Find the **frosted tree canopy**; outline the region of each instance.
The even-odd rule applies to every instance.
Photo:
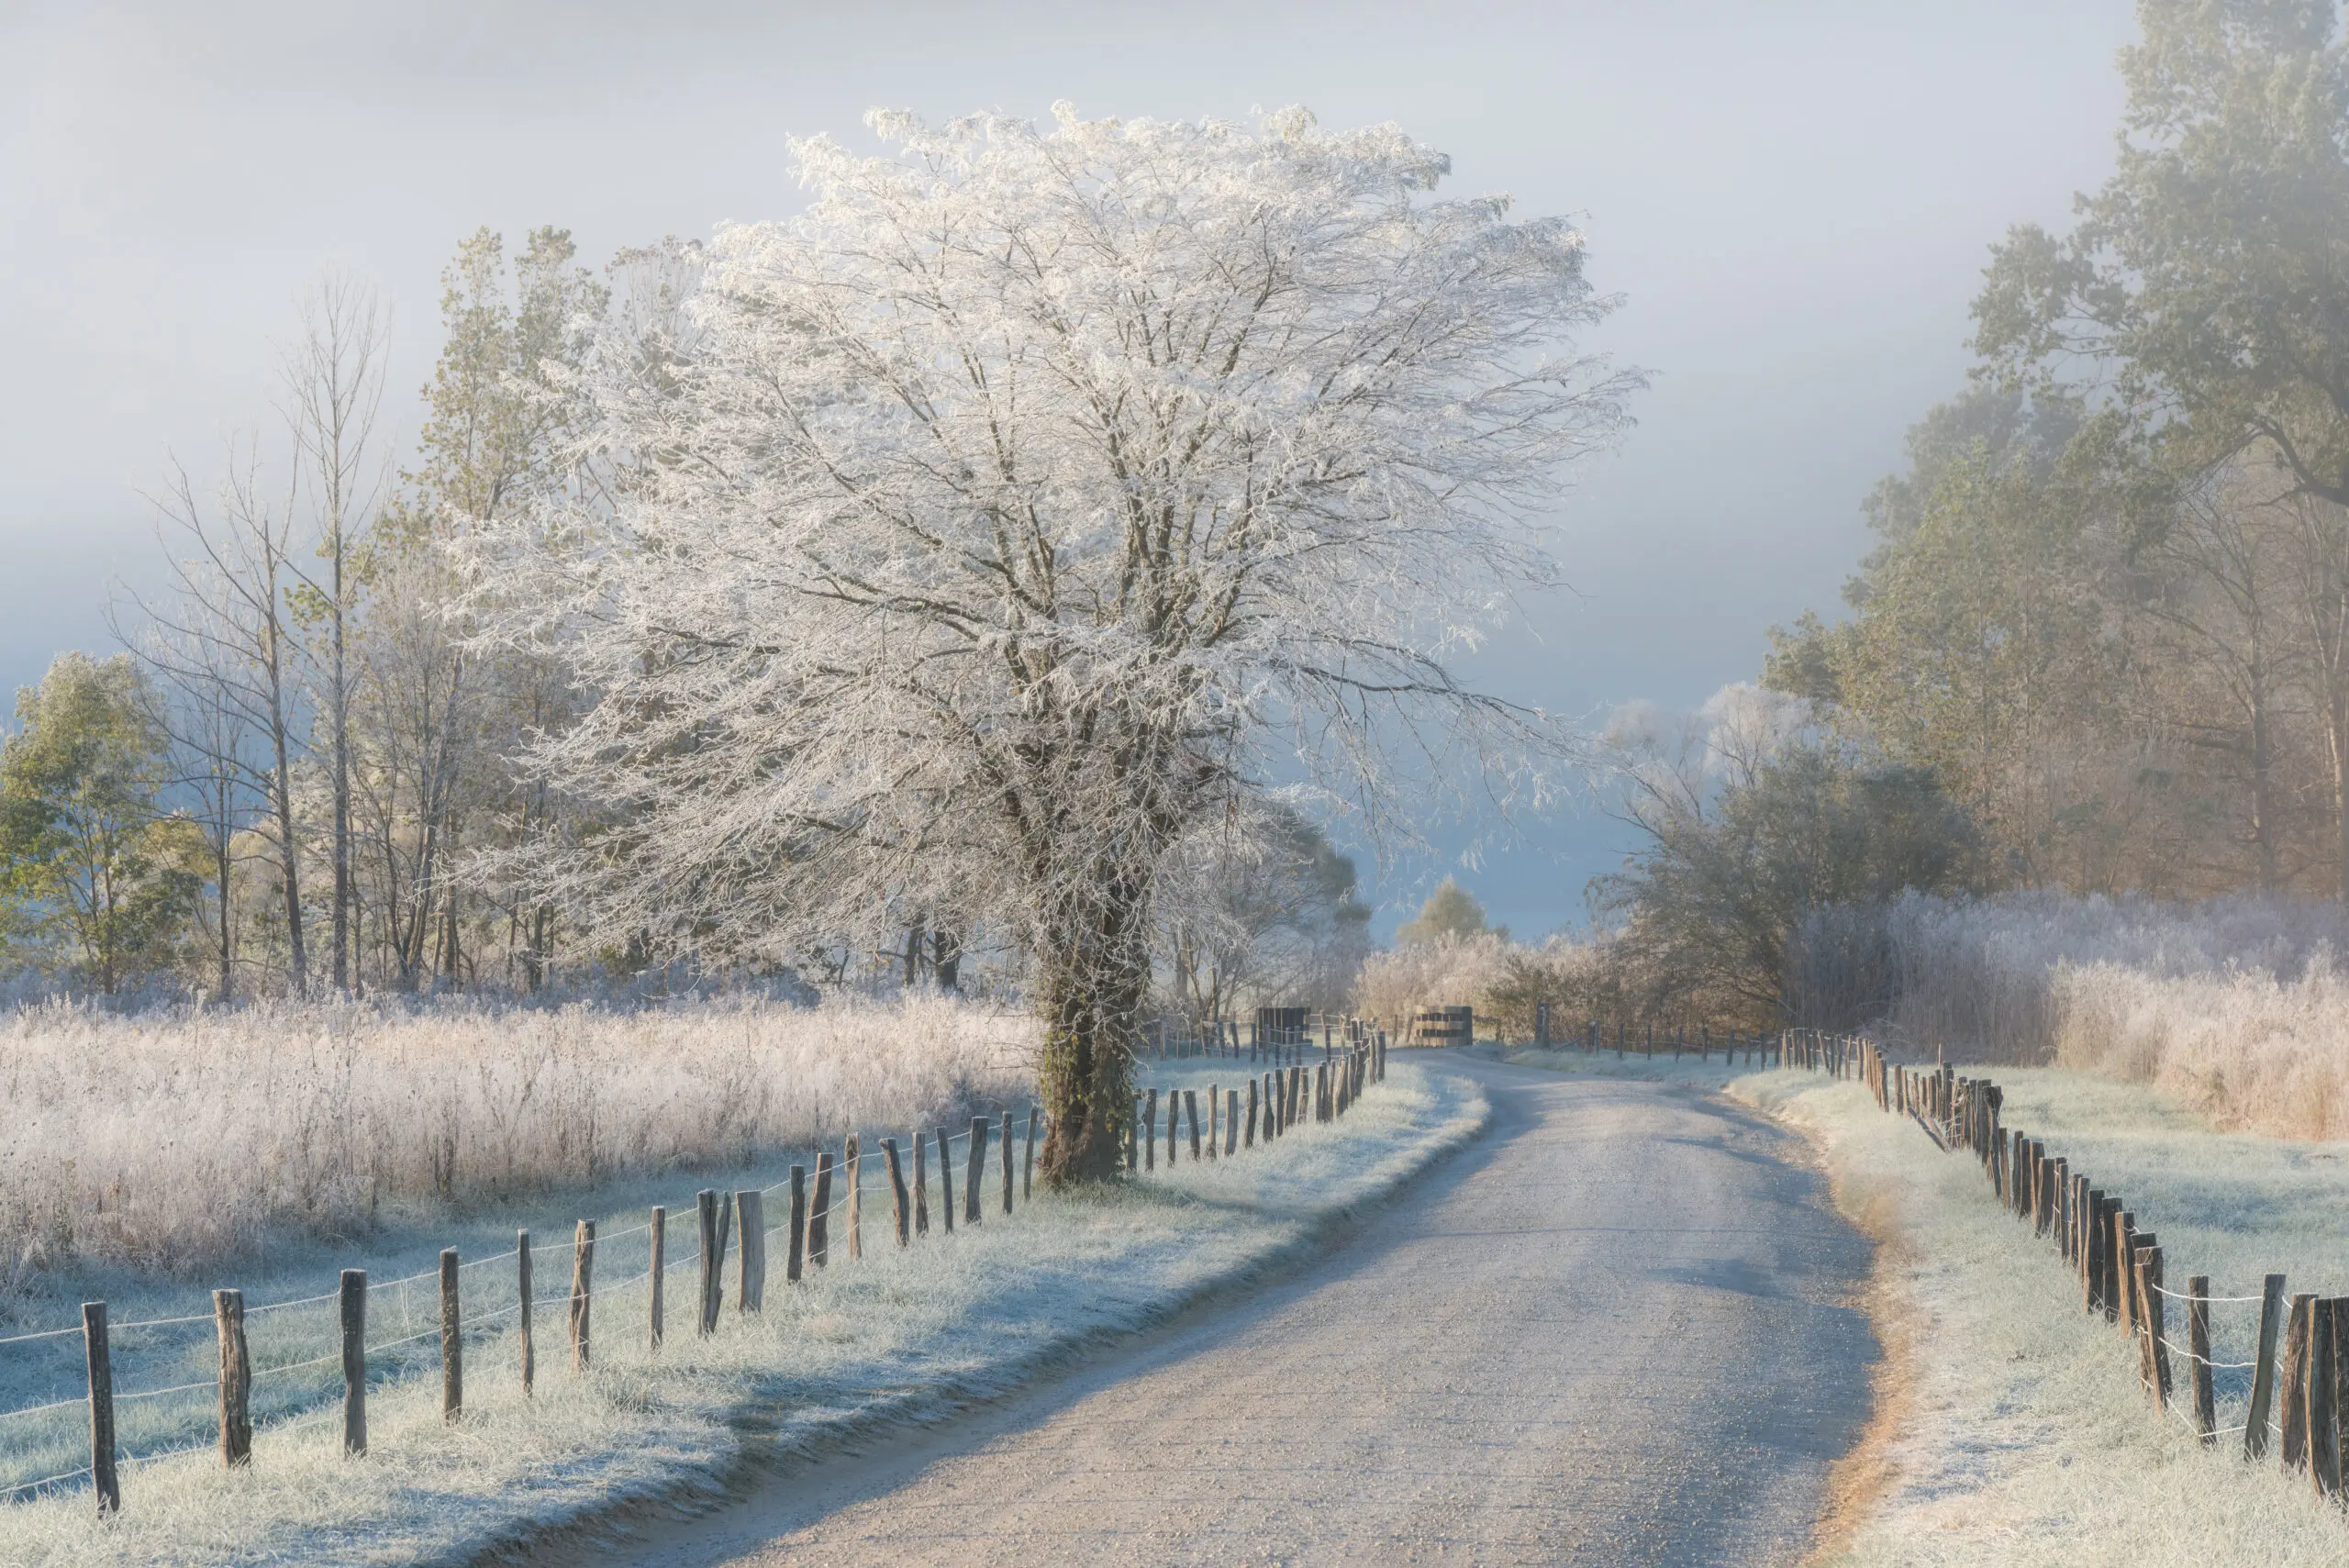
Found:
[[[1573,339],[1610,307],[1586,280],[1582,237],[1559,218],[1512,219],[1504,199],[1438,197],[1447,161],[1389,126],[1331,134],[1292,109],[1257,126],[1082,120],[1063,105],[1051,129],[985,115],[931,128],[904,113],[869,117],[896,157],[857,157],[824,138],[794,144],[811,205],[792,221],[736,225],[658,268],[659,288],[614,312],[581,389],[595,404],[585,496],[485,539],[475,559],[502,638],[562,659],[592,698],[584,723],[539,745],[535,762],[602,810],[608,828],[543,865],[616,935],[774,956],[923,912],[1015,940],[1033,957],[1057,1074],[1093,1087],[1055,1104],[1056,1140],[1121,1127],[1124,1035],[1148,984],[1147,927],[1160,869],[1186,838],[1246,817],[1274,772],[1301,770],[1384,813],[1395,744],[1464,745],[1472,760],[1524,765],[1562,743],[1549,718],[1464,690],[1444,664],[1519,590],[1553,580],[1539,535],[1566,463],[1612,437],[1635,379],[1575,352]]]

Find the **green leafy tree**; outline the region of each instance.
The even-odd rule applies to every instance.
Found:
[[[39,686],[19,689],[16,712],[21,728],[0,744],[0,858],[14,923],[55,953],[71,952],[74,966],[102,992],[112,993],[128,981],[170,965],[201,889],[202,840],[190,823],[163,810],[159,798],[169,773],[168,741],[139,669],[128,655],[97,662],[77,651],[57,658]]]
[[[2013,880],[2032,884],[2063,878],[2080,807],[2092,802],[2099,821],[2145,808],[2133,795],[2139,771],[2112,764],[2132,703],[2124,685],[2130,647],[2110,634],[2129,595],[2133,493],[2106,429],[2086,435],[2076,402],[1980,389],[1934,409],[1909,434],[1910,470],[1878,484],[1865,508],[1876,543],[1843,592],[1854,616],[1832,627],[1808,612],[1792,628],[1774,628],[1765,684],[1813,702],[1832,725],[1902,763],[1930,770],[1976,820]]]
[[[2142,439],[2154,462],[2183,484],[2245,462],[2279,467],[2298,495],[2297,634],[2306,645],[2307,680],[2330,761],[2336,892],[2349,899],[2349,71],[2335,0],[2140,0],[2141,40],[2120,56],[2127,95],[2114,174],[2099,191],[2077,198],[2078,222],[2067,236],[2023,225],[1998,249],[1976,309],[1977,348],[2010,382],[2049,391],[2085,379]],[[2256,832],[2264,881],[2276,878],[2273,831],[2263,822]]]

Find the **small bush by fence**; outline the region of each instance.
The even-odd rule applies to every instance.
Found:
[[[1792,1064],[1861,1080],[1882,1111],[1910,1118],[1943,1153],[1969,1152],[1977,1162],[1992,1194],[2034,1238],[2054,1247],[2077,1276],[2079,1307],[2132,1340],[2142,1390],[2160,1418],[2177,1420],[2207,1446],[2239,1437],[2245,1461],[2263,1461],[2273,1447],[2284,1469],[2305,1473],[2321,1496],[2342,1497],[2344,1429],[2349,1418],[2349,1298],[2287,1294],[2287,1275],[2268,1273],[2255,1290],[2216,1296],[2210,1277],[2194,1273],[2175,1289],[2158,1234],[2118,1191],[2108,1191],[2042,1140],[2003,1124],[2001,1089],[1990,1080],[1961,1075],[1945,1064],[1928,1069],[1888,1061],[1874,1042],[1849,1037],[1811,1034]],[[2249,1352],[2231,1358],[2213,1347],[2230,1340]]]
[[[240,1290],[214,1290],[209,1311],[111,1323],[106,1301],[84,1303],[79,1323],[0,1337],[0,1355],[78,1353],[83,1393],[0,1412],[0,1453],[22,1474],[25,1458],[80,1446],[87,1462],[0,1487],[0,1506],[87,1486],[102,1515],[121,1510],[125,1473],[172,1457],[215,1448],[228,1469],[252,1464],[275,1435],[339,1420],[346,1456],[368,1453],[368,1391],[439,1370],[443,1419],[463,1419],[468,1351],[511,1329],[508,1361],[494,1374],[518,1378],[526,1396],[540,1373],[540,1308],[560,1328],[549,1362],[587,1376],[616,1333],[653,1355],[672,1331],[717,1336],[729,1317],[763,1311],[774,1253],[786,1289],[836,1262],[865,1257],[868,1197],[886,1207],[870,1244],[903,1248],[981,1223],[991,1210],[1007,1218],[1034,1197],[1035,1155],[1050,1124],[1032,1104],[1024,1116],[974,1117],[964,1132],[940,1127],[863,1142],[856,1133],[763,1188],[699,1191],[692,1207],[690,1251],[669,1248],[669,1208],[653,1206],[643,1224],[599,1235],[595,1220],[580,1219],[569,1239],[539,1244],[520,1230],[511,1250],[469,1261],[446,1249],[433,1269],[385,1281],[344,1269],[333,1291],[248,1307]],[[1386,1073],[1385,1038],[1349,1018],[1318,1049],[1298,1039],[1252,1045],[1244,1090],[1210,1083],[1203,1118],[1197,1087],[1166,1088],[1165,1162],[1233,1159],[1307,1125],[1339,1121]],[[217,1375],[198,1381],[125,1390],[116,1387],[117,1350],[125,1338],[177,1332],[217,1340]],[[148,1414],[173,1398],[213,1403],[212,1441],[158,1445],[164,1424]],[[1125,1152],[1130,1173],[1156,1169],[1160,1087],[1137,1095]],[[250,1329],[291,1318],[306,1329],[253,1354]],[[1236,1034],[1217,1036],[1239,1055]]]

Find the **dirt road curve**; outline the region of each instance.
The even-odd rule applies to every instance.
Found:
[[[1212,1563],[1764,1564],[1799,1557],[1821,1503],[1825,1473],[1865,1420],[1874,1340],[1850,1299],[1868,1263],[1867,1246],[1836,1218],[1787,1137],[1722,1101],[1653,1084],[1581,1082],[1463,1061],[1494,1096],[1495,1126],[1417,1195],[1373,1217],[1355,1238],[1292,1280],[1182,1324],[973,1419],[798,1476],[723,1513],[635,1545],[626,1559],[648,1568],[773,1565]]]

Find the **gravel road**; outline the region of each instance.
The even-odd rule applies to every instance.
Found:
[[[1488,1086],[1496,1112],[1488,1135],[1320,1260],[1280,1284],[1205,1310],[974,1417],[797,1474],[711,1517],[637,1538],[615,1557],[648,1568],[1143,1563],[1765,1564],[1798,1559],[1823,1503],[1827,1471],[1865,1423],[1875,1340],[1852,1299],[1870,1263],[1868,1245],[1837,1218],[1788,1137],[1727,1101],[1666,1084],[1575,1080],[1453,1058]]]

